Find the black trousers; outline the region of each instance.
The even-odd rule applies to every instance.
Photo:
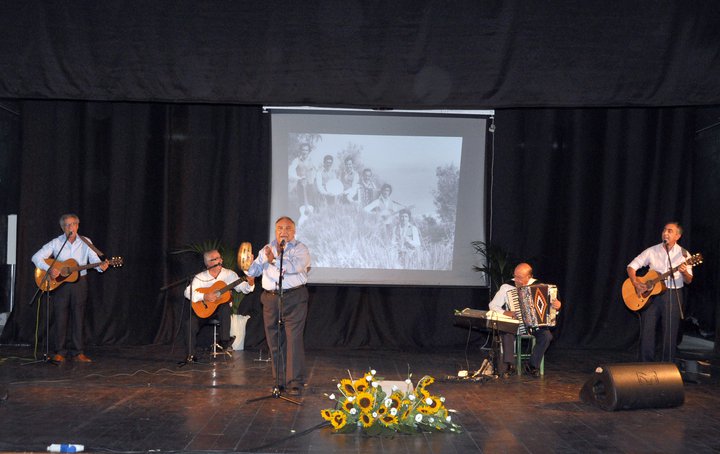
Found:
[[[682,302],[682,289],[669,289],[663,293],[655,296],[649,301],[647,307],[641,311],[640,362],[656,362],[656,333],[659,324],[661,332],[660,355],[659,361],[670,362],[674,360],[676,351],[676,345],[680,320],[680,306]]]
[[[84,323],[88,292],[87,279],[82,275],[76,282],[66,282],[59,287],[50,294],[55,322],[55,352],[64,356],[69,354],[76,355],[84,352]],[[72,324],[71,333],[72,343],[70,347],[67,342],[68,324]]]
[[[188,342],[188,355],[196,355],[197,336],[201,328],[207,324],[210,320],[215,319],[219,320],[220,324],[218,327],[218,335],[220,344],[224,346],[228,344],[230,337],[230,331],[231,309],[229,303],[224,303],[219,305],[211,316],[206,318],[199,318],[191,308],[190,332]]]

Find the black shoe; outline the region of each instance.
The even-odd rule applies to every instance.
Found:
[[[506,370],[502,373],[502,377],[504,378],[508,378],[516,374],[516,368],[514,364],[510,363],[506,363]]]
[[[536,378],[540,377],[540,370],[537,368],[529,364],[525,364],[525,373],[532,376]]]

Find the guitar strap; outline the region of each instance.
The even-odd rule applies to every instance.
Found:
[[[78,235],[88,247],[96,253],[101,260],[104,260],[105,254],[95,247],[91,241],[88,238],[81,235]]]

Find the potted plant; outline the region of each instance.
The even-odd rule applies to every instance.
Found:
[[[510,253],[498,245],[481,241],[475,241],[471,243],[476,253],[482,256],[484,265],[480,266],[474,265],[473,269],[478,272],[483,272],[489,280],[490,288],[490,294],[493,296],[502,284],[512,279],[515,264],[513,262]]]

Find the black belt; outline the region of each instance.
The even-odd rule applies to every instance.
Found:
[[[283,294],[286,294],[297,290],[303,288],[305,288],[305,285],[301,285],[299,286],[287,289],[283,289]],[[280,293],[279,291],[269,290],[265,290],[264,288],[264,292],[274,295],[279,295]]]

